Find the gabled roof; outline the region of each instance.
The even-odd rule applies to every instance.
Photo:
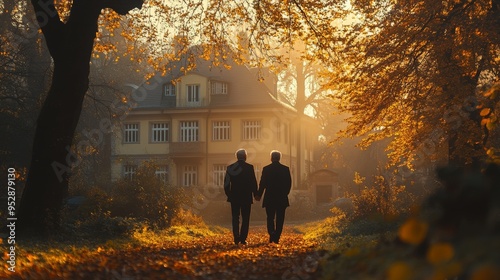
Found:
[[[233,108],[242,107],[261,107],[284,108],[295,111],[294,107],[281,101],[277,98],[275,89],[271,89],[266,85],[275,83],[275,81],[267,81],[267,83],[259,81],[259,71],[249,68],[245,65],[238,64],[231,60],[226,61],[224,66],[214,66],[212,62],[201,58],[197,58],[194,69],[186,73],[182,72],[181,68],[187,65],[186,59],[171,63],[167,66],[169,70],[165,76],[157,74],[147,82],[143,84],[137,89],[142,94],[146,93],[144,99],[138,102],[136,109],[157,109],[176,108],[162,101],[162,89],[163,85],[189,74],[196,74],[206,77],[210,80],[214,80],[228,83],[228,95],[212,95],[208,108],[222,108],[229,107]],[[275,79],[274,75],[269,73],[263,79]],[[198,48],[190,48],[195,51]],[[264,68],[260,71],[266,71]]]

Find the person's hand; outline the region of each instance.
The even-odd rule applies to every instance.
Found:
[[[261,196],[256,195],[255,198],[256,201],[260,201],[261,197]]]

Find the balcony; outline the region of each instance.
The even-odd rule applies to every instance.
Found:
[[[169,154],[173,157],[204,157],[206,152],[206,142],[171,142],[170,145]]]
[[[188,98],[179,98],[178,100],[177,107],[189,108],[198,107],[203,107],[208,106],[208,99],[206,98],[186,99]]]

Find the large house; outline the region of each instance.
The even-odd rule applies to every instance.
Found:
[[[211,186],[222,188],[226,166],[235,161],[235,151],[240,148],[245,148],[248,153],[247,161],[255,166],[258,181],[262,167],[270,163],[270,150],[278,150],[282,152],[282,163],[291,166],[293,189],[300,189],[305,187],[297,178],[304,178],[312,171],[313,153],[319,133],[319,124],[309,117],[300,117],[292,106],[279,98],[276,85],[277,80],[274,75],[261,69],[254,69],[228,61],[229,67],[214,67],[210,61],[199,59],[195,68],[187,72],[180,67],[181,61],[165,75],[157,75],[136,89],[141,97],[134,109],[128,114],[122,125],[121,131],[114,136],[112,155],[112,179],[132,177],[140,162],[147,160],[155,160],[159,167],[156,173],[162,179],[172,185],[189,187],[194,186]],[[297,131],[297,124],[302,120],[301,131]],[[297,145],[299,138],[302,143]]]

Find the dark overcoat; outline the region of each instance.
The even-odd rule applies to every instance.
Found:
[[[228,166],[227,167],[224,182],[224,190],[227,197],[227,201],[242,204],[253,204],[253,195],[257,193],[257,183],[254,169],[253,165],[249,164],[242,160],[238,160],[238,161]]]
[[[262,196],[264,192],[262,207],[273,207],[280,208],[289,206],[288,194],[290,193],[291,187],[291,176],[290,171],[288,167],[282,164],[277,161],[275,161],[270,164],[264,167],[262,171],[261,179],[259,185],[258,196]]]

